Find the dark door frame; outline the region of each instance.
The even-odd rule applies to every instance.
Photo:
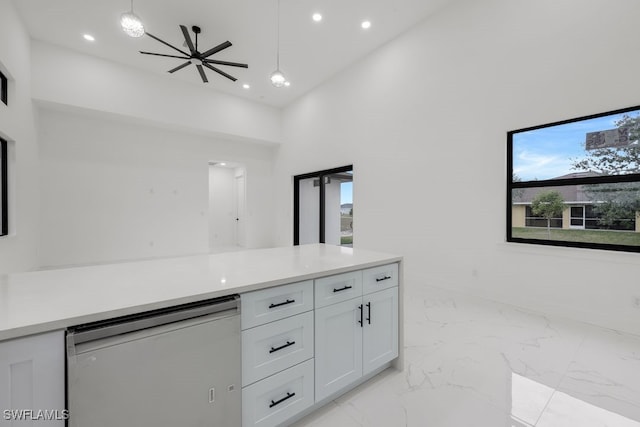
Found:
[[[300,229],[299,231],[300,209],[299,205],[300,197],[299,193],[300,185],[300,180],[312,178],[318,178],[319,182],[319,236],[319,243],[325,243],[325,191],[326,177],[335,174],[353,171],[353,165],[349,165],[341,167],[325,170],[303,174],[294,176],[294,198],[293,202],[294,214],[294,245],[299,245]]]
[[[0,138],[0,179],[1,183],[0,188],[0,203],[2,211],[2,220],[0,224],[0,236],[4,236],[8,234],[8,210],[8,148],[8,142]]]

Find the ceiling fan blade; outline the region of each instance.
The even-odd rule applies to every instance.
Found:
[[[196,65],[202,79],[205,84],[206,82],[207,84],[208,80],[205,73],[203,67],[202,69],[202,65]]]
[[[203,62],[211,64],[215,64],[222,65],[238,67],[244,68],[248,68],[248,65],[246,64],[232,62],[216,60],[206,59]]]
[[[145,32],[145,36],[146,35],[163,44],[179,52],[188,57],[191,55],[177,48],[149,33],[150,32]]]
[[[228,41],[224,42],[219,45],[203,53],[202,52],[201,58],[206,58],[214,54],[231,46],[232,46],[232,43]]]
[[[191,62],[189,61],[186,62],[168,71],[169,73],[173,73],[191,64]]]
[[[185,59],[190,59],[188,56],[186,57],[171,55],[162,54],[154,53],[150,52],[140,51],[141,54],[152,55],[157,56],[174,58]]]
[[[182,32],[188,47],[193,55],[196,50],[192,41],[189,33],[187,28],[183,25],[180,25]]]
[[[215,72],[220,74],[225,77],[235,82],[237,79],[234,77],[222,71],[215,67],[214,67],[207,63],[203,63],[204,66],[210,69]]]

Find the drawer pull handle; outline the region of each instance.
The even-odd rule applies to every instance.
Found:
[[[277,401],[275,401],[271,400],[271,405],[270,403],[269,408],[271,408],[289,399],[294,396],[295,396],[295,393],[291,393],[287,392],[287,396]]]
[[[368,316],[366,320],[368,321],[368,324],[371,324],[371,304],[369,301],[366,305],[368,309]]]
[[[296,302],[293,300],[288,299],[285,301],[280,303],[274,304],[273,303],[269,305],[269,309],[270,309],[286,305]]]
[[[348,286],[348,285],[338,289],[334,288],[333,291],[335,293],[340,292],[345,290],[352,289],[352,286]]]
[[[359,308],[360,312],[360,320],[359,318],[358,322],[362,328],[363,326],[363,306],[361,303],[358,308]]]
[[[269,353],[273,353],[288,347],[294,345],[295,343],[295,341],[287,341],[286,344],[283,345],[275,348],[273,347],[272,346],[269,352]]]
[[[380,278],[376,278],[376,282],[379,282],[391,279],[393,277],[386,275],[384,277]]]

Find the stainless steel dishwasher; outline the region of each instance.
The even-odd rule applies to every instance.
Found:
[[[72,427],[215,426],[241,426],[241,349],[239,305],[239,295],[221,298],[76,326],[67,330],[67,403],[70,414],[68,425]]]

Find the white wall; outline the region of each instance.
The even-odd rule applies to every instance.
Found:
[[[39,116],[41,219],[40,260],[43,267],[152,257],[173,256],[208,252],[209,248],[209,160],[220,159],[242,163],[246,167],[248,247],[264,247],[273,245],[272,162],[273,148],[260,144],[240,143],[105,118],[47,109],[41,109]]]
[[[8,93],[9,105],[0,104],[0,137],[9,141],[10,145],[9,173],[10,209],[9,214],[10,236],[0,237],[0,273],[20,271],[31,269],[37,266],[38,212],[38,151],[36,141],[35,118],[30,95],[30,42],[29,37],[10,1],[0,0],[0,68],[10,80]]]
[[[201,132],[229,139],[249,140],[253,142],[279,143],[281,138],[280,109],[218,92],[205,87],[186,83],[169,78],[165,75],[157,75],[113,62],[34,40],[32,46],[32,86],[33,98],[42,103],[58,104],[95,111],[110,113],[175,128]]]
[[[429,285],[460,290],[547,313],[567,316],[622,330],[640,334],[640,310],[633,308],[632,297],[639,295],[637,254],[505,243],[506,131],[639,104],[637,86],[640,73],[640,56],[635,54],[640,3],[634,0],[555,1],[495,0],[460,0],[306,95],[285,110],[283,121],[284,143],[277,156],[276,175],[279,244],[291,243],[291,175],[354,164],[354,202],[358,207],[358,234],[354,246],[404,254],[407,289]]]

